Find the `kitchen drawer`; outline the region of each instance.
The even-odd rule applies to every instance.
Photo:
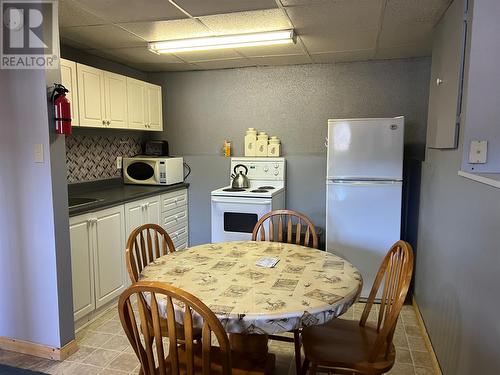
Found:
[[[162,212],[169,212],[177,208],[187,205],[187,188],[182,190],[176,191],[165,194],[162,195]]]
[[[188,237],[187,233],[184,235],[179,237],[174,241],[174,245],[176,250],[180,250],[184,249],[188,247]]]
[[[185,236],[187,239],[188,233],[188,227],[187,225],[180,228],[173,232],[169,233],[170,236],[174,244],[178,244]]]
[[[188,215],[188,211],[187,206],[182,206],[167,212],[163,212],[161,215],[161,224],[164,229],[168,231],[171,231],[173,227],[178,226],[178,224],[183,222],[187,222]]]

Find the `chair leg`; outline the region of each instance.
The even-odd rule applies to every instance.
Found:
[[[309,374],[312,375],[316,375],[317,369],[317,365],[314,363],[312,363],[310,367]]]
[[[299,330],[295,330],[293,331],[294,337],[295,359],[296,369],[296,375],[300,375],[301,371],[301,349],[300,332]]]
[[[301,367],[301,375],[306,375],[309,365],[309,360],[306,358],[305,358],[303,363]]]

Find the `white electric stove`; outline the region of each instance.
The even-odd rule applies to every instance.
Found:
[[[258,220],[266,213],[275,210],[285,208],[285,191],[286,163],[284,158],[262,158],[236,157],[231,159],[230,176],[234,171],[235,166],[242,164],[248,169],[247,177],[250,181],[250,187],[246,189],[232,189],[231,184],[232,179],[229,175],[229,185],[211,192],[211,220],[212,234],[211,239],[212,243],[228,241],[249,240],[251,239],[253,229]]]

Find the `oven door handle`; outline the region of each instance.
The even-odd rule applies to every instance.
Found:
[[[221,203],[225,203],[246,204],[252,204],[267,205],[271,203],[271,200],[267,200],[255,198],[242,199],[226,198],[216,198],[212,197],[212,202]]]

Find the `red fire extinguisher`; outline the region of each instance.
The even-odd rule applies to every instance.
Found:
[[[70,135],[72,130],[71,125],[71,108],[70,101],[66,98],[66,93],[70,92],[61,84],[54,84],[54,89],[52,95],[52,100],[54,107],[55,112],[56,130],[56,134],[61,134]]]

